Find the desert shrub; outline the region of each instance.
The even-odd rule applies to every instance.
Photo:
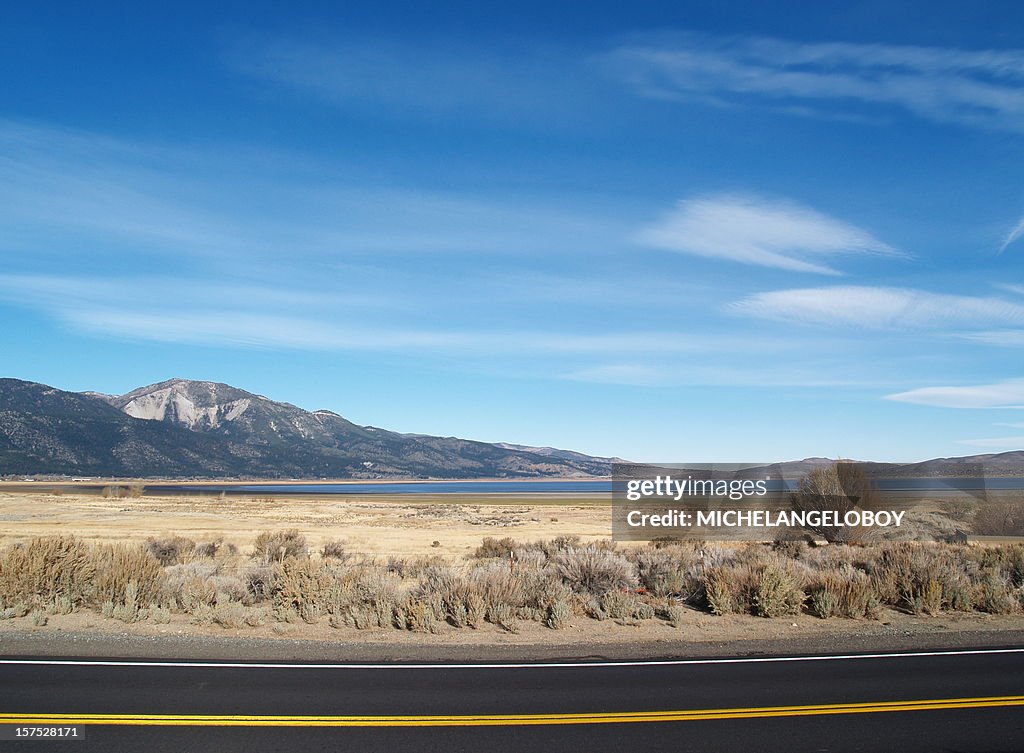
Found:
[[[664,598],[655,599],[650,602],[656,617],[669,623],[671,626],[676,627],[681,624],[684,612],[684,607],[676,599],[669,597]]]
[[[732,576],[734,568],[716,568],[709,570],[705,579],[705,590],[708,608],[716,615],[723,615],[737,613],[745,610],[745,600],[742,596],[740,584]]]
[[[489,612],[498,606],[507,607],[515,612],[527,602],[523,578],[519,572],[511,571],[508,566],[500,562],[495,562],[476,567],[469,574],[469,589],[479,595],[483,603],[485,611]]]
[[[646,601],[640,600],[633,614],[633,619],[638,620],[653,620],[656,615],[654,607]]]
[[[809,589],[808,603],[811,613],[823,619],[839,615],[841,597],[840,592],[841,584],[835,576],[825,576]]]
[[[606,592],[601,598],[601,609],[606,616],[611,619],[630,621],[642,619],[651,619],[654,615],[654,610],[647,604],[641,601],[634,593],[623,590]]]
[[[572,612],[576,597],[571,588],[566,584],[549,567],[520,571],[525,599],[519,614],[524,618],[532,618],[545,623],[549,622],[553,613]]]
[[[547,627],[557,630],[567,627],[574,611],[569,600],[561,599],[552,602],[548,607],[544,623]]]
[[[1012,587],[1019,588],[1024,584],[1024,544],[1017,543],[995,547],[982,547],[968,549],[969,553],[981,571],[995,570],[1008,580]]]
[[[911,510],[907,510],[901,526],[873,530],[873,541],[896,541],[943,542],[954,543],[958,537],[959,533],[963,533],[960,526],[952,519],[940,513]]]
[[[583,548],[580,537],[576,535],[561,535],[548,540],[543,540],[536,542],[528,548],[535,551],[539,551],[549,558],[554,556],[558,553],[576,549]],[[598,542],[591,545],[601,548],[612,548],[611,542]]]
[[[244,618],[244,621],[247,626],[254,627],[258,627],[264,625],[267,619],[267,611],[262,608],[251,608],[246,610]]]
[[[268,531],[260,533],[255,540],[253,557],[265,563],[281,562],[290,558],[304,558],[308,556],[308,549],[305,537],[296,528],[282,531]]]
[[[799,614],[806,598],[800,580],[790,568],[774,565],[770,565],[761,570],[753,596],[753,605],[755,613],[759,616],[771,618]]]
[[[75,609],[75,604],[68,597],[62,596],[58,596],[44,606],[48,614],[71,614]]]
[[[132,623],[144,620],[148,615],[148,609],[142,608],[139,601],[137,585],[135,581],[129,581],[124,590],[123,598],[119,601],[109,599],[102,604],[101,613],[106,617],[116,619],[126,623]]]
[[[59,599],[65,600],[76,608],[89,600],[93,591],[96,567],[91,548],[86,544],[72,537],[57,536],[33,539],[25,545],[8,547],[0,555],[0,608],[20,602],[42,605],[54,603]]]
[[[249,595],[249,600],[256,602],[269,601],[272,597],[273,568],[269,565],[252,565],[242,570],[241,578]]]
[[[273,617],[276,622],[281,623],[294,624],[300,622],[301,618],[297,610],[290,606],[273,607]]]
[[[465,627],[468,623],[468,611],[466,607],[470,586],[465,577],[450,566],[436,566],[428,569],[423,575],[415,593],[417,597],[423,600],[434,598],[438,600],[440,607],[440,618],[457,627]]]
[[[772,543],[771,547],[774,552],[787,559],[799,559],[807,553],[810,548],[805,538],[799,538],[799,529],[784,529],[776,538]]]
[[[875,509],[880,503],[879,496],[870,479],[859,464],[848,462],[837,462],[825,467],[816,468],[802,478],[797,489],[790,497],[790,504],[794,510],[803,512],[820,511],[834,511],[841,517],[853,509]],[[846,543],[862,541],[871,532],[869,527],[856,527],[808,526],[807,530],[832,542],[842,542]]]
[[[200,604],[190,611],[192,623],[197,625],[206,626],[214,624],[215,620],[215,609],[213,604]]]
[[[746,548],[739,548],[733,545],[729,545],[717,543],[712,543],[701,547],[700,552],[704,555],[701,559],[702,564],[705,569],[722,566],[737,564],[739,560],[739,553],[748,551]]]
[[[864,553],[869,550],[863,547],[840,544],[833,544],[825,547],[811,547],[801,556],[801,562],[815,571],[824,571],[854,567],[863,568],[865,560]]]
[[[510,633],[519,633],[519,628],[518,621],[515,610],[510,606],[506,604],[496,604],[488,609],[487,616],[487,620]]]
[[[938,506],[942,513],[953,520],[962,521],[967,521],[971,520],[978,507],[977,503],[973,500],[967,497],[958,497],[956,498],[944,500],[939,502]]]
[[[196,549],[196,544],[193,540],[181,536],[174,535],[162,538],[149,538],[145,548],[164,566],[178,565]]]
[[[38,627],[46,626],[48,622],[47,614],[42,610],[36,610],[31,613],[31,618],[33,626]]]
[[[223,545],[223,539],[217,539],[209,542],[203,542],[196,544],[193,553],[195,557],[211,559],[216,557]]]
[[[816,573],[808,589],[808,605],[811,613],[823,619],[834,616],[853,618],[874,617],[880,602],[873,589],[871,579],[864,573],[851,567],[845,567]]]
[[[517,569],[523,571],[528,571],[544,569],[548,564],[549,557],[544,551],[537,549],[527,549],[516,552],[515,559],[513,566]]]
[[[401,578],[418,578],[430,568],[438,566],[445,566],[448,562],[441,556],[419,557],[392,557],[388,557],[386,568],[388,572]]]
[[[510,536],[499,539],[488,537],[483,539],[480,546],[474,551],[473,556],[479,559],[498,558],[509,559],[511,552],[526,548]]]
[[[156,624],[166,624],[170,622],[171,618],[171,614],[170,610],[164,607],[155,604],[150,607],[149,612],[151,620]]]
[[[235,600],[228,594],[221,592],[216,595],[212,618],[213,622],[225,628],[239,628],[244,625],[247,611],[241,602]]]
[[[556,572],[576,593],[600,596],[610,591],[635,588],[637,584],[635,571],[632,565],[625,557],[612,551],[592,546],[570,549],[558,553],[554,559]]]
[[[109,485],[103,488],[101,493],[104,498],[113,499],[136,498],[142,497],[145,489],[144,485],[137,483],[123,486],[119,485]]]
[[[879,610],[879,596],[872,590],[870,579],[859,571],[853,571],[842,584],[840,591],[839,612],[842,617],[857,618],[866,617],[877,618]]]
[[[334,581],[333,574],[324,561],[304,558],[287,557],[274,566],[272,597],[276,607],[293,609],[306,621],[315,622],[323,612],[327,611],[328,600]]]
[[[600,622],[609,618],[602,604],[601,599],[594,597],[589,597],[584,600],[582,605],[584,613],[589,617]]]
[[[867,563],[873,589],[882,602],[915,614],[935,614],[944,609],[970,610],[973,599],[973,586],[967,573],[968,560],[963,556],[960,548],[899,543],[880,546],[875,550],[873,558]]]
[[[387,572],[401,578],[405,578],[411,576],[411,567],[408,558],[401,557],[389,556],[385,567]]]
[[[987,500],[978,506],[973,518],[973,529],[975,533],[982,535],[1007,536],[1019,536],[1024,535],[1024,501],[1016,500],[1007,501]]]
[[[1014,589],[1007,579],[995,571],[989,571],[984,574],[976,587],[973,602],[979,610],[992,614],[1012,614],[1018,612],[1021,606]]]
[[[706,604],[712,613],[720,615],[743,613],[749,613],[752,609],[753,596],[759,581],[759,574],[756,568],[746,563],[728,566],[719,566],[707,569],[705,579],[705,592]]]
[[[217,569],[215,565],[207,563],[191,562],[192,563],[171,566],[164,569],[166,596],[187,613],[191,613],[201,605],[212,605],[216,596],[217,588],[212,579]]]
[[[164,596],[166,581],[165,573],[159,562],[144,546],[120,543],[98,545],[94,551],[95,577],[93,601],[100,604],[110,600],[116,605],[124,605],[128,596],[128,585],[134,582],[136,599],[140,605],[159,601]]]
[[[235,575],[221,574],[217,574],[210,578],[211,583],[218,593],[225,594],[232,600],[244,603],[251,603],[254,601],[248,589],[246,582],[240,577]]]
[[[30,611],[30,606],[24,602],[16,602],[13,606],[2,609],[0,609],[0,619],[13,619],[26,616]]]
[[[442,619],[440,615],[441,608],[439,603],[433,599],[423,600],[411,595],[405,598],[396,608],[395,625],[401,628],[416,632],[440,633],[442,629]]]
[[[326,609],[335,625],[347,624],[362,629],[373,627],[388,627],[396,624],[395,611],[405,594],[400,592],[401,581],[393,575],[378,567],[361,566],[340,573],[336,572],[326,595]]]
[[[350,557],[347,547],[347,543],[342,540],[331,540],[326,542],[321,549],[321,556],[325,558],[330,558],[342,563],[347,562]]]
[[[656,597],[678,594],[685,590],[686,574],[690,564],[682,562],[678,551],[674,548],[668,549],[642,550],[635,555],[635,562],[639,585]]]

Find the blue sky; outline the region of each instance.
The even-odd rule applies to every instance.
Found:
[[[647,3],[523,4],[499,10],[479,3],[305,5],[300,13],[270,4],[175,5],[173,11],[122,6],[8,9],[0,36],[0,311],[3,375],[113,393],[174,376],[223,381],[308,408],[330,408],[356,421],[400,430],[557,446],[652,461],[765,461],[817,455],[902,460],[1024,448],[1024,11],[1014,4],[848,3],[843,6]]]

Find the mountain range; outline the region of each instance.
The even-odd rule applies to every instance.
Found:
[[[329,410],[309,411],[222,383],[174,378],[120,395],[68,392],[42,384],[14,379],[0,379],[0,477],[35,475],[93,476],[135,478],[294,478],[303,479],[504,478],[609,476],[618,458],[596,457],[569,450],[396,432],[356,424]],[[912,464],[862,463],[874,477],[1024,476],[1024,450],[1002,453],[935,459]],[[798,478],[816,467],[834,462],[827,458],[805,458],[749,471],[783,471],[787,478]]]
[[[613,459],[548,448],[480,442],[456,438],[401,433],[356,424],[329,410],[310,411],[221,383],[173,379],[117,395],[67,392],[42,384],[14,379],[0,379],[0,475],[52,474],[127,477],[196,478],[494,478],[609,476]]]

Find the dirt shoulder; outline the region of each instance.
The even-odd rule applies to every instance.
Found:
[[[334,629],[325,624],[233,629],[195,626],[179,615],[167,625],[139,624],[130,626],[89,613],[51,616],[46,626],[34,627],[28,617],[0,622],[0,653],[6,656],[107,657],[157,659],[263,661],[494,661],[498,662],[560,659],[617,660],[692,657],[849,653],[1024,646],[1024,617],[964,614],[922,618],[889,611],[879,620],[821,620],[807,616],[773,620],[741,615],[718,617],[694,611],[676,628],[655,620],[630,625],[612,620],[597,622],[585,619],[558,632],[526,621],[515,634],[488,625],[478,630],[447,629],[436,635],[387,630]]]

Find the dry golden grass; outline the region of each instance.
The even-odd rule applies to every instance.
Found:
[[[296,528],[303,532],[311,550],[319,550],[329,542],[344,538],[346,551],[354,555],[399,556],[426,555],[460,557],[474,550],[484,537],[548,538],[564,535],[579,535],[584,543],[606,537],[610,528],[610,506],[605,502],[562,497],[471,497],[463,496],[371,497],[307,496],[271,498],[233,497],[171,497],[107,498],[68,491],[59,495],[31,492],[0,492],[0,545],[69,532],[84,540],[107,542],[165,540],[174,534],[197,542],[222,541],[250,551],[255,531],[283,531]]]

